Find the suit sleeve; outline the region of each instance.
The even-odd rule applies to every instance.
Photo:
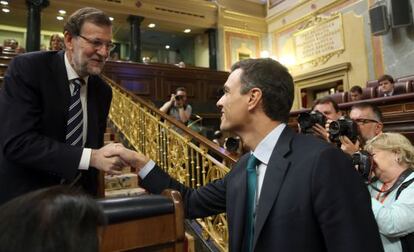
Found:
[[[42,116],[42,100],[48,98],[40,90],[40,85],[37,66],[40,62],[35,62],[25,57],[15,57],[10,64],[4,80],[4,87],[0,96],[0,117],[2,121],[0,135],[1,150],[6,159],[18,165],[49,172],[57,175],[63,178],[72,179],[76,174],[83,148],[75,147],[57,141],[42,134],[41,120]],[[43,74],[53,74],[51,73],[43,72]]]
[[[156,165],[149,174],[145,178],[140,185],[150,192],[159,194],[165,189],[173,189],[180,192],[184,202],[186,218],[196,218],[209,216],[225,212],[226,208],[225,200],[226,192],[226,182],[227,176],[222,179],[216,180],[204,186],[197,189],[192,189],[185,186],[173,179]]]
[[[339,150],[334,148],[329,148],[322,151],[315,161],[312,177],[312,194],[314,205],[314,211],[322,231],[327,248],[327,251],[343,252],[350,251],[383,251],[377,225],[371,209],[371,200],[367,189],[359,175],[353,168],[349,157]]]

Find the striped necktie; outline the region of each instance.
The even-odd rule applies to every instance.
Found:
[[[259,161],[253,154],[248,158],[247,169],[247,184],[246,207],[246,224],[245,228],[246,234],[246,244],[247,246],[246,251],[250,252],[253,251],[254,226],[255,213],[255,203],[257,183],[257,178],[256,167],[259,163]]]
[[[70,144],[74,146],[83,146],[83,114],[81,101],[80,96],[80,87],[85,83],[83,79],[78,78],[71,81],[74,86],[74,89],[70,99],[70,104],[68,113],[68,117],[66,135],[66,143]]]

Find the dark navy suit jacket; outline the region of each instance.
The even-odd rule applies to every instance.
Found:
[[[82,148],[69,145],[65,143],[66,127],[68,116],[68,105],[70,101],[70,92],[64,60],[64,51],[58,52],[37,52],[24,54],[16,57],[12,60],[5,75],[3,88],[0,93],[0,204],[21,194],[40,188],[59,184],[62,179],[72,181],[78,172],[78,167],[82,153]],[[103,144],[103,136],[112,96],[111,88],[98,76],[90,76],[88,80],[87,93],[88,132],[85,146],[91,148],[100,148]],[[88,171],[82,174],[82,185],[87,192],[95,194],[97,189],[97,170],[90,167]]]
[[[281,135],[269,161],[256,211],[254,245],[254,251],[261,252],[267,251],[296,252],[321,252],[325,251],[340,252],[369,252],[383,251],[377,225],[371,209],[371,200],[367,189],[362,180],[351,164],[350,158],[337,148],[312,136],[298,135],[289,128],[285,128]],[[224,177],[196,190],[189,189],[172,179],[157,166],[144,178],[141,185],[151,192],[159,193],[166,188],[172,188],[180,191],[184,200],[186,218],[192,218],[203,217],[224,212],[227,213],[230,251],[245,251],[244,237],[246,189],[246,175],[247,155],[243,156],[231,171]]]

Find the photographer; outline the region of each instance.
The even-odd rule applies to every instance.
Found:
[[[170,100],[165,103],[164,104],[160,109],[162,111],[175,118],[185,124],[188,122],[192,113],[192,109],[191,105],[187,104],[187,96],[186,89],[183,87],[179,87],[178,89],[177,87],[175,94],[171,94],[171,96]]]
[[[410,183],[414,180],[414,148],[408,139],[402,135],[397,133],[382,133],[370,140],[364,148],[372,155],[373,161],[373,173],[378,180],[372,183],[368,187],[371,195],[372,205],[372,209],[378,225],[385,252],[414,251],[413,243],[414,221],[414,183]]]
[[[336,121],[341,117],[341,113],[337,104],[331,97],[327,96],[316,100],[312,108],[312,111],[318,111],[325,115],[327,119],[325,127],[322,126],[318,124],[315,124],[312,128],[315,135],[327,141],[328,142],[330,142],[328,129],[329,125],[332,121]]]
[[[340,136],[341,145],[341,149],[345,152],[351,155],[359,150],[363,147],[364,143],[368,141],[382,132],[383,128],[382,118],[382,114],[378,107],[374,105],[364,102],[365,103],[360,103],[353,106],[349,115],[352,120],[356,123],[358,127],[359,139],[354,143],[346,136]]]

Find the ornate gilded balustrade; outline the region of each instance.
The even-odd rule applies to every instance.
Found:
[[[235,163],[235,159],[222,149],[217,146],[206,138],[191,130],[184,125],[173,118],[160,111],[149,103],[127,91],[108,78],[104,77],[107,82],[111,85],[113,92],[113,98],[109,116],[112,122],[135,149],[145,154],[152,159],[163,169],[180,182],[192,188],[197,188],[206,184],[213,180],[223,177],[229,171],[229,167],[223,164],[224,163],[231,165]],[[228,251],[228,231],[227,222],[225,214],[218,215],[196,220],[203,228],[203,237],[206,239],[211,238],[222,251]],[[216,157],[223,160],[219,161]]]

